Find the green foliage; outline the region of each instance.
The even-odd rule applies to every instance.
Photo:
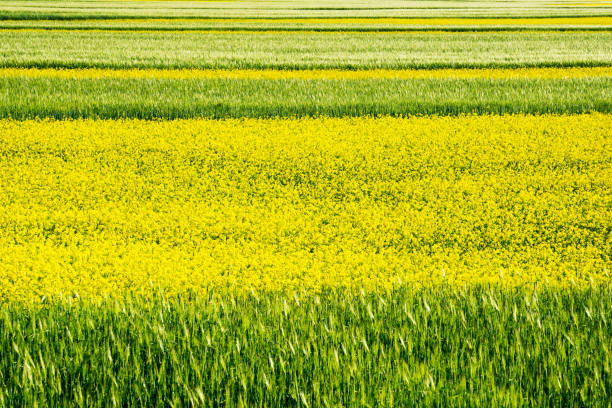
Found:
[[[76,32],[81,31],[119,31],[132,32],[149,31],[153,33],[160,32],[171,32],[176,35],[185,32],[239,32],[243,34],[253,34],[269,32],[278,32],[297,33],[301,32],[340,33],[397,33],[450,32],[472,33],[477,32],[495,33],[500,32],[531,32],[578,32],[582,34],[586,32],[611,32],[612,28],[604,25],[564,25],[560,24],[540,25],[522,25],[517,21],[516,25],[511,24],[499,25],[480,25],[458,24],[440,25],[414,24],[387,24],[317,23],[265,22],[234,22],[230,20],[219,22],[213,22],[195,20],[194,22],[174,21],[141,21],[137,18],[127,22],[120,20],[69,20],[65,21],[33,20],[10,20],[6,22],[0,23],[0,30],[24,30],[28,32],[34,30],[72,30]]]
[[[561,32],[469,33],[394,33],[376,34],[342,33],[202,33],[142,32],[64,32],[60,31],[24,32],[1,32],[0,53],[0,67],[115,68],[265,68],[288,69],[331,68],[364,69],[377,68],[422,68],[580,66],[612,66],[612,32],[577,33]]]
[[[179,2],[173,1],[130,1],[98,0],[94,2],[78,0],[74,1],[38,0],[33,7],[32,0],[11,0],[6,8],[0,11],[0,19],[45,19],[56,20],[89,19],[145,18],[150,17],[164,18],[241,17],[307,17],[358,16],[362,17],[385,16],[455,17],[488,16],[496,17],[521,16],[580,16],[611,15],[612,8],[608,3],[588,0],[565,2],[541,0],[497,1],[448,1],[444,2],[437,0],[364,0],[360,1],[348,0],[321,1],[295,0],[270,2],[266,1],[247,0]]]
[[[366,294],[335,291],[319,294],[292,294],[264,293],[245,296],[211,294],[207,298],[166,300],[161,295],[146,302],[133,297],[121,302],[67,302],[34,308],[9,304],[0,310],[0,405],[6,406],[310,406],[405,406],[509,406],[564,406],[607,407],[611,402],[612,289],[605,287],[587,290],[474,288],[460,291],[443,288],[415,291],[403,286],[392,291]]]
[[[582,79],[523,79],[499,80],[477,79],[429,79],[407,80],[380,79],[362,80],[245,80],[223,79],[196,80],[180,79],[85,79],[69,80],[58,78],[0,78],[0,117],[18,119],[38,117],[69,118],[119,118],[124,117],[150,119],[157,118],[171,119],[178,118],[205,117],[222,118],[226,117],[353,116],[387,114],[393,115],[424,114],[454,115],[464,113],[557,113],[612,112],[612,78]]]
[[[543,113],[612,112],[612,78],[570,79],[261,80],[233,79],[70,79],[1,77],[0,118],[241,118],[224,121],[3,121],[0,136],[0,221],[0,407],[152,406],[381,407],[610,407],[612,403],[612,290],[607,267],[610,262],[609,115],[407,119],[424,123],[410,129],[395,118],[270,120],[263,124],[243,117]],[[409,25],[255,21],[212,21],[220,17],[335,17],[611,16],[610,4],[530,2],[346,1],[313,5],[311,1],[169,2],[14,1],[0,4],[0,67],[104,68],[395,69],[486,67],[612,67],[612,33],[609,25],[546,27],[435,27],[469,32],[382,32],[415,29]],[[501,285],[484,286],[498,266]],[[161,291],[151,296],[148,285],[154,278]],[[60,301],[50,300],[58,291],[74,294]],[[390,283],[403,272],[409,284]],[[442,259],[448,268],[434,278]],[[551,287],[533,285],[550,279]]]

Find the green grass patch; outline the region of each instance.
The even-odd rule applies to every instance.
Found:
[[[34,24],[20,25],[14,24],[6,25],[0,25],[0,30],[29,31],[35,30],[88,31],[102,31],[137,32],[142,31],[179,33],[186,32],[238,32],[246,34],[273,32],[297,33],[301,32],[316,33],[417,33],[425,31],[434,32],[522,32],[526,31],[531,32],[612,32],[612,28],[608,27],[574,26],[461,26],[422,26],[418,27],[347,26],[325,27],[326,26],[258,25],[205,25],[194,26],[140,25],[97,25],[93,24],[83,25],[68,25],[64,26],[43,24]]]
[[[359,33],[236,33],[110,32],[29,32],[8,31],[0,33],[0,66],[6,67],[123,68],[268,68],[284,69],[341,68],[355,69],[380,68],[400,69],[407,68],[584,66],[612,65],[612,32],[510,32],[488,33],[392,33],[379,34]]]
[[[203,298],[167,300],[160,296],[147,300],[135,298],[114,302],[67,301],[35,308],[9,304],[0,309],[0,402],[2,406],[274,406],[406,406],[571,406],[600,407],[609,405],[611,388],[612,291],[606,287],[584,289],[525,288],[521,289],[479,288],[452,290],[444,287],[418,291],[402,286],[390,292],[364,294],[336,291],[313,294],[262,293],[245,296],[211,294]]]
[[[68,118],[106,118],[111,119],[124,117],[150,119],[158,118],[225,117],[353,116],[387,114],[394,115],[454,115],[464,113],[559,113],[612,112],[612,78],[582,79],[549,79],[545,80],[523,79],[499,80],[477,79],[426,79],[404,80],[383,79],[353,80],[246,80],[218,79],[196,80],[150,79],[81,79],[71,80],[52,78],[2,78],[0,82],[0,117],[20,119],[39,117]]]
[[[603,2],[589,6],[590,1],[571,3],[563,3],[532,1],[481,1],[477,2],[399,1],[325,1],[314,4],[303,0],[278,2],[244,1],[198,1],[188,2],[166,1],[98,1],[94,2],[78,1],[39,1],[20,0],[3,2],[0,18],[21,19],[43,18],[48,19],[81,19],[146,18],[150,17],[167,18],[240,17],[275,18],[292,17],[411,17],[506,17],[594,16],[609,15],[612,8]]]

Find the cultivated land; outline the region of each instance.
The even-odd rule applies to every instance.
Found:
[[[510,17],[609,16],[612,12],[612,5],[609,1],[595,0],[578,1],[572,0],[552,0],[499,2],[491,1],[378,1],[374,0],[354,1],[314,2],[305,0],[272,2],[252,1],[125,1],[33,1],[23,0],[21,1],[4,1],[1,15],[6,19],[24,19],[43,18],[51,20],[96,18],[101,19],[126,18],[198,18],[243,17],[252,18],[291,17],[295,18],[312,17],[384,17]]]
[[[260,33],[217,33],[119,32],[69,32],[52,30],[40,32],[9,31],[1,32],[3,40],[0,44],[0,67],[123,68],[196,68],[253,69],[272,68],[289,70],[323,68],[366,69],[378,68],[403,69],[409,68],[491,67],[612,66],[612,31],[579,33],[557,32],[497,32],[441,33],[437,32],[415,33]]]
[[[37,117],[70,118],[120,118],[167,119],[201,117],[225,118],[230,117],[324,116],[400,115],[480,113],[560,113],[612,112],[612,78],[560,79],[430,79],[408,80],[384,79],[352,80],[291,80],[221,79],[199,80],[153,79],[85,79],[71,80],[52,78],[11,78],[0,80],[0,117],[20,119]]]
[[[0,1],[0,348],[0,406],[390,406],[508,406],[609,407],[612,402],[612,287],[612,1],[453,2],[363,1],[324,2],[184,1]]]
[[[604,135],[612,126],[610,115],[593,114],[569,116],[478,116],[435,118],[248,119],[161,121],[1,121],[4,175],[2,257],[7,259],[0,297],[30,301],[76,291],[83,297],[150,291],[150,281],[162,286],[165,294],[231,287],[238,291],[338,287],[385,289],[401,281],[420,286],[500,283],[515,286],[543,283],[565,287],[606,281],[610,210],[610,140]]]

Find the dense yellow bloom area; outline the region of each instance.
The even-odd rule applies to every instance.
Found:
[[[257,119],[150,121],[134,120],[0,121],[0,301],[38,301],[43,297],[78,294],[82,297],[148,292],[152,284],[171,294],[183,291],[201,292],[207,288],[286,289],[343,286],[368,289],[389,287],[400,281],[420,286],[447,283],[453,285],[499,283],[518,286],[539,283],[568,286],[610,281],[612,198],[612,115],[593,114],[572,116],[501,116]]]
[[[597,2],[575,3],[559,3],[547,4],[547,6],[554,6],[575,7],[612,7],[612,2],[606,2],[599,0]]]
[[[362,18],[356,17],[305,18],[213,18],[199,19],[195,18],[185,19],[178,18],[174,19],[161,18],[141,19],[115,19],[114,22],[133,22],[137,23],[164,22],[197,22],[220,23],[297,24],[326,24],[335,25],[340,24],[387,25],[441,26],[478,26],[487,25],[496,26],[500,25],[507,26],[546,25],[556,26],[561,25],[577,26],[582,25],[589,26],[605,26],[612,25],[612,17],[607,16],[587,17],[545,17],[499,18],[465,17],[419,18],[385,17]],[[95,20],[81,20],[85,21],[97,21]]]
[[[611,7],[612,5],[612,3],[573,3],[571,4],[563,4],[564,6],[579,7]]]
[[[525,78],[575,78],[598,77],[612,77],[612,67],[572,67],[568,68],[481,68],[451,69],[401,69],[397,70],[387,69],[359,70],[327,69],[287,70],[259,69],[99,69],[95,68],[79,69],[31,68],[0,68],[0,77],[42,77],[71,79],[86,78],[102,78],[207,79],[225,78],[230,79],[385,79],[452,78],[481,78],[502,79]]]
[[[306,18],[284,19],[231,19],[226,21],[237,22],[260,22],[318,24],[366,24],[370,25],[383,24],[412,25],[435,26],[451,26],[506,25],[518,26],[527,25],[599,25],[603,26],[612,25],[612,17],[606,16],[599,16],[597,17],[566,17],[532,18],[528,17],[522,18],[412,18]],[[220,18],[218,21],[225,21]]]

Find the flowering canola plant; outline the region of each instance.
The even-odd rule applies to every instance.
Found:
[[[466,79],[473,78],[506,79],[532,78],[536,79],[557,78],[589,78],[612,77],[612,67],[568,67],[564,68],[546,67],[536,67],[534,68],[458,68],[436,69],[382,69],[360,70],[332,69],[283,70],[273,69],[114,69],[94,68],[72,69],[42,68],[0,68],[0,77],[11,78],[15,77],[76,79],[83,78],[109,78],[194,79],[215,79],[219,78],[234,79],[355,79],[408,79],[431,78],[451,78]]]
[[[388,289],[401,282],[416,286],[498,284],[516,286],[537,284],[581,286],[610,281],[612,198],[612,115],[594,114],[570,116],[507,115],[503,116],[314,118],[147,121],[139,120],[1,120],[0,130],[0,301],[36,301],[63,296],[99,297],[149,293],[152,285],[168,294],[201,293],[211,288],[242,290],[318,290],[330,287]]]
[[[133,22],[137,23],[156,22],[196,22],[217,23],[221,22],[230,23],[260,23],[303,24],[307,25],[312,24],[340,25],[346,24],[381,25],[406,25],[429,26],[472,26],[489,25],[493,26],[500,25],[519,26],[542,25],[546,26],[553,25],[580,26],[612,26],[612,16],[569,16],[567,17],[529,17],[513,18],[493,17],[489,18],[483,17],[430,17],[426,18],[404,17],[373,17],[361,18],[357,17],[293,18],[207,18],[203,19],[193,18],[184,19],[178,18],[152,18],[148,19],[144,18],[132,19],[128,18],[114,19],[113,22]],[[100,21],[85,19],[81,21]]]

